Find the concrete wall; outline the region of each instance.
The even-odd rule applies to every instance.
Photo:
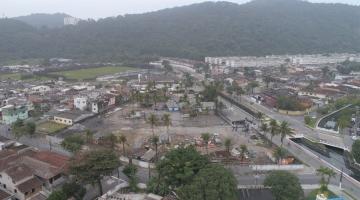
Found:
[[[295,164],[297,165],[253,165],[249,166],[254,170],[261,171],[265,171],[282,170],[290,170],[288,171],[296,170],[300,170],[304,168],[304,165],[300,164]]]

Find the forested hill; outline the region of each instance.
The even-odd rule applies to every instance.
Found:
[[[70,17],[69,15],[61,13],[49,14],[44,14],[38,13],[40,14],[32,14],[30,15],[17,17],[13,18],[13,19],[21,21],[26,23],[37,28],[56,28],[64,26],[64,18],[66,17]]]
[[[249,3],[241,5],[225,2],[212,3],[208,2],[142,14],[120,16],[113,18],[108,18],[97,21],[85,21],[76,26],[69,26],[53,29],[37,29],[15,20],[9,19],[0,20],[0,59],[47,57],[89,58],[105,60],[116,59],[137,55],[152,55],[171,56],[201,59],[205,56],[255,55],[278,54],[313,53],[340,52],[360,52],[360,7],[340,4],[315,4],[297,0],[256,0]]]

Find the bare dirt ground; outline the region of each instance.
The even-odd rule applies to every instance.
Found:
[[[232,127],[227,124],[220,118],[211,112],[207,115],[201,115],[194,118],[183,118],[182,113],[178,112],[154,111],[150,109],[137,108],[135,105],[129,105],[116,112],[88,120],[82,123],[84,125],[89,129],[95,131],[97,137],[109,135],[110,133],[126,135],[128,142],[127,148],[140,148],[146,143],[153,134],[158,135],[162,139],[166,139],[170,136],[172,145],[180,144],[184,142],[192,142],[196,139],[199,139],[202,133],[218,134],[220,139],[230,138],[232,141],[233,147],[238,147],[243,144],[247,145],[249,150],[255,152],[265,152],[270,150],[259,145],[257,141],[250,140],[251,133],[244,133],[241,129],[236,132],[232,130]],[[151,113],[155,114],[159,117],[160,126],[155,126],[153,130],[146,119]],[[172,123],[168,132],[166,127],[161,124],[161,116],[167,112],[171,115]],[[133,110],[143,111],[143,113],[139,119],[129,119],[128,115]],[[209,146],[209,152],[220,150],[224,150],[224,146]],[[205,153],[205,148],[200,147],[199,150]]]

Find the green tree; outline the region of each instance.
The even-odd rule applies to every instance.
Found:
[[[233,174],[222,166],[217,164],[213,164],[207,166],[199,171],[199,172],[195,177],[191,184],[185,186],[179,189],[178,196],[179,194],[180,199],[193,200],[222,200],[220,199],[229,200],[237,200],[237,182]]]
[[[150,192],[161,195],[166,195],[171,191],[176,190],[182,186],[191,184],[194,177],[199,171],[209,164],[208,158],[199,154],[193,146],[187,147],[181,147],[172,150],[165,154],[164,158],[158,161],[156,165],[157,176],[152,178],[148,184],[149,193]]]
[[[157,162],[158,158],[158,147],[159,143],[160,139],[159,141],[159,136],[155,135],[153,135],[150,139],[150,143],[154,146],[155,150],[155,159]]]
[[[304,193],[301,186],[299,179],[293,174],[289,172],[285,171],[274,171],[267,175],[264,181],[264,186],[270,187],[273,194],[276,200],[302,200],[304,197]]]
[[[245,144],[241,144],[243,145],[240,145],[240,157],[242,162],[245,158],[247,153],[248,153],[248,149],[246,145]]]
[[[169,128],[172,124],[172,122],[170,114],[166,113],[164,115],[163,113],[162,120],[167,129],[168,141],[169,143],[170,141]]]
[[[95,151],[90,151],[85,153],[72,161],[70,168],[70,171],[76,178],[78,180],[85,184],[90,184],[94,185],[97,184],[100,192],[100,197],[103,193],[103,189],[102,186],[101,181],[104,176],[111,175],[114,170],[118,169],[120,163],[115,153],[111,150],[97,150]]]
[[[65,149],[73,153],[75,153],[79,151],[85,143],[85,142],[81,136],[77,135],[72,135],[67,137],[61,142],[61,146]]]
[[[123,170],[123,173],[128,177],[129,181],[129,185],[130,189],[132,192],[137,192],[138,190],[137,183],[137,181],[138,183],[136,174],[137,172],[137,168],[136,166],[132,164],[128,164]]]
[[[286,149],[285,149],[281,147],[278,147],[274,149],[273,154],[273,155],[275,159],[278,164],[282,164],[280,162],[287,154],[287,153]]]
[[[210,140],[210,134],[208,133],[203,133],[201,136],[202,139],[205,146],[207,155],[208,155],[208,144]]]
[[[224,142],[224,147],[225,145],[226,150],[228,153],[229,154],[230,154],[230,150],[232,145],[232,140],[230,138],[226,138]]]
[[[289,128],[289,123],[285,121],[282,121],[281,125],[280,123],[279,131],[281,138],[281,147],[283,144],[284,138],[287,136],[291,136],[293,133],[290,127]]]
[[[260,121],[264,116],[264,113],[260,112],[258,112],[257,111],[256,116]]]
[[[127,139],[125,135],[120,135],[118,139],[119,143],[122,144],[123,155],[125,155],[126,154],[125,149],[125,144],[127,143]]]
[[[357,163],[360,163],[360,141],[359,139],[355,141],[352,146],[352,154]]]
[[[256,81],[250,81],[252,82],[248,83],[247,87],[249,91],[251,91],[252,94],[254,94],[254,89],[258,87],[259,87],[259,83]]]
[[[339,132],[343,134],[345,128],[349,127],[350,126],[350,122],[351,120],[349,116],[343,115],[342,116],[341,115],[337,121]]]
[[[269,129],[267,124],[266,123],[262,123],[260,127],[260,129],[265,135],[267,133]]]
[[[47,199],[48,200],[67,200],[68,198],[64,192],[60,189],[60,190],[53,191]]]
[[[273,118],[270,122],[270,130],[271,138],[271,142],[272,144],[273,137],[279,134],[279,126],[276,120],[274,119]]]
[[[73,197],[77,200],[82,200],[86,192],[86,190],[83,186],[78,184],[74,182],[69,182],[71,183],[66,183],[62,186],[62,190],[65,194],[67,198]]]
[[[24,131],[27,132],[25,133],[31,136],[33,136],[35,134],[36,128],[36,124],[33,122],[27,122],[25,123],[25,127]]]
[[[157,126],[158,122],[158,118],[155,114],[151,113],[147,120],[148,122],[151,126],[153,136],[155,135],[154,131],[154,127]]]
[[[16,137],[15,138],[19,139],[20,138],[24,135],[25,135],[24,130],[24,121],[20,119],[18,119],[12,124],[11,129],[12,134]]]
[[[322,166],[316,170],[318,175],[322,176],[321,177],[320,182],[321,187],[320,188],[321,193],[322,192],[327,192],[328,190],[328,186],[330,182],[331,178],[335,177],[336,173],[333,170],[333,169],[326,167],[322,167]]]

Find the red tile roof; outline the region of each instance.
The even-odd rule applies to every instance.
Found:
[[[12,180],[16,182],[24,179],[28,177],[34,176],[33,175],[33,171],[27,166],[23,164],[18,164],[16,165],[11,167],[5,170],[5,172]]]
[[[53,152],[44,151],[40,151],[33,155],[32,158],[36,159],[49,164],[55,167],[61,168],[68,164],[68,163],[70,160],[70,158],[66,156],[61,155]]]
[[[18,185],[17,184],[17,188],[18,188],[20,192],[24,193],[27,192],[31,192],[33,188],[34,189],[38,188],[42,186],[42,182],[37,178],[35,177],[33,178],[28,180]]]

